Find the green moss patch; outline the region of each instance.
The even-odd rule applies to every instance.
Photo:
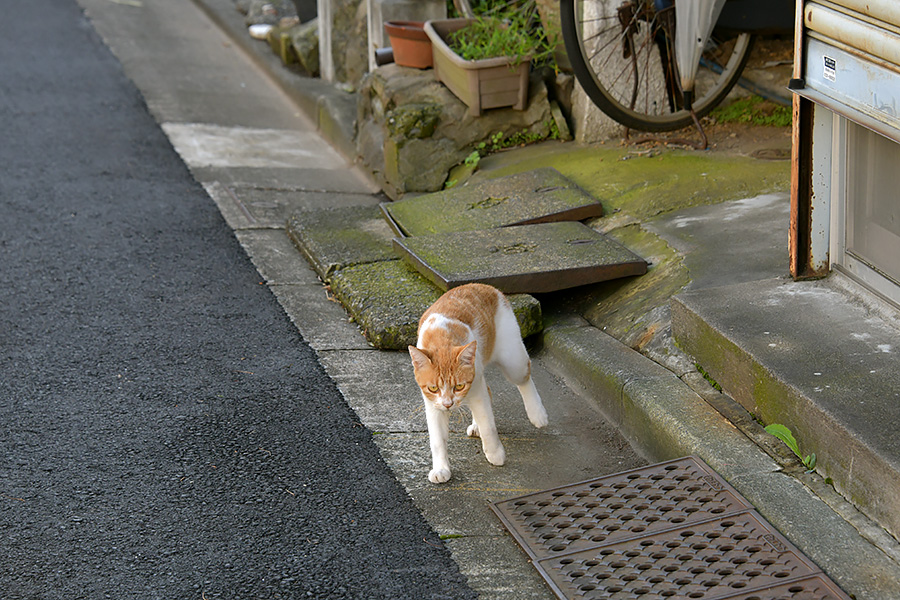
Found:
[[[707,153],[664,149],[647,150],[591,147],[572,148],[568,145],[542,145],[517,163],[491,169],[490,176],[497,177],[540,167],[553,167],[601,201],[607,214],[621,211],[638,220],[684,208],[746,198],[789,189],[790,181],[790,166],[788,161],[765,161],[744,157],[716,155]]]
[[[607,234],[648,261],[651,265],[645,275],[624,279],[594,287],[587,300],[584,315],[593,325],[634,347],[640,347],[644,338],[653,334],[656,327],[654,316],[658,314],[657,308],[667,306],[672,296],[680,292],[690,281],[690,275],[679,254],[656,235],[648,232],[638,225],[631,225]]]
[[[395,259],[391,243],[393,235],[378,206],[364,206],[313,210],[296,213],[288,219],[286,231],[293,242],[308,260],[323,281],[330,282],[333,272],[346,267],[361,264]]]
[[[375,347],[381,349],[403,350],[416,342],[418,321],[422,313],[441,295],[441,291],[400,260],[392,260],[345,268],[335,272],[332,277],[331,290],[347,309],[362,330],[367,340]],[[523,337],[539,332],[543,327],[540,303],[530,295],[518,294],[509,297],[519,322]]]
[[[405,349],[409,344],[415,344],[418,321],[422,313],[441,295],[441,291],[399,260],[392,260],[345,268],[333,273],[330,289],[346,308],[362,330],[367,340],[374,346],[381,349]]]

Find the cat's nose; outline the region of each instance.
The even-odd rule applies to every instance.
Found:
[[[453,399],[449,398],[444,398],[442,401],[443,406],[447,408],[451,408],[454,404]]]

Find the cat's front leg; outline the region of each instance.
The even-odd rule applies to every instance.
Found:
[[[435,407],[431,401],[425,399],[425,405],[426,419],[429,436],[433,465],[428,477],[432,483],[443,483],[449,480],[451,476],[447,447],[449,435],[449,412]]]

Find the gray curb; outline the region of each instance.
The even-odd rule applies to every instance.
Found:
[[[585,390],[597,403],[597,407],[638,449],[652,460],[662,461],[689,455],[699,456],[746,497],[765,518],[804,552],[844,589],[852,590],[857,599],[885,599],[896,595],[897,564],[799,479],[786,473],[774,460],[713,408],[696,392],[673,373],[592,326],[550,326],[543,334],[545,355],[571,386]],[[845,511],[856,512],[834,494],[829,500]],[[815,485],[814,477],[806,476],[811,485]]]

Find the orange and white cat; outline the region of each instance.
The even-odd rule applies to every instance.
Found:
[[[416,380],[421,390],[424,401],[433,465],[428,477],[432,483],[447,482],[451,475],[447,452],[450,412],[465,402],[472,413],[473,421],[466,431],[469,437],[481,437],[484,454],[490,463],[500,466],[505,463],[505,450],[498,436],[491,404],[491,394],[484,377],[484,367],[496,363],[508,380],[518,387],[531,423],[540,429],[548,424],[548,416],[531,378],[531,362],[522,341],[519,325],[507,298],[498,289],[482,284],[469,284],[448,290],[422,316],[419,322],[417,346],[409,346]]]

